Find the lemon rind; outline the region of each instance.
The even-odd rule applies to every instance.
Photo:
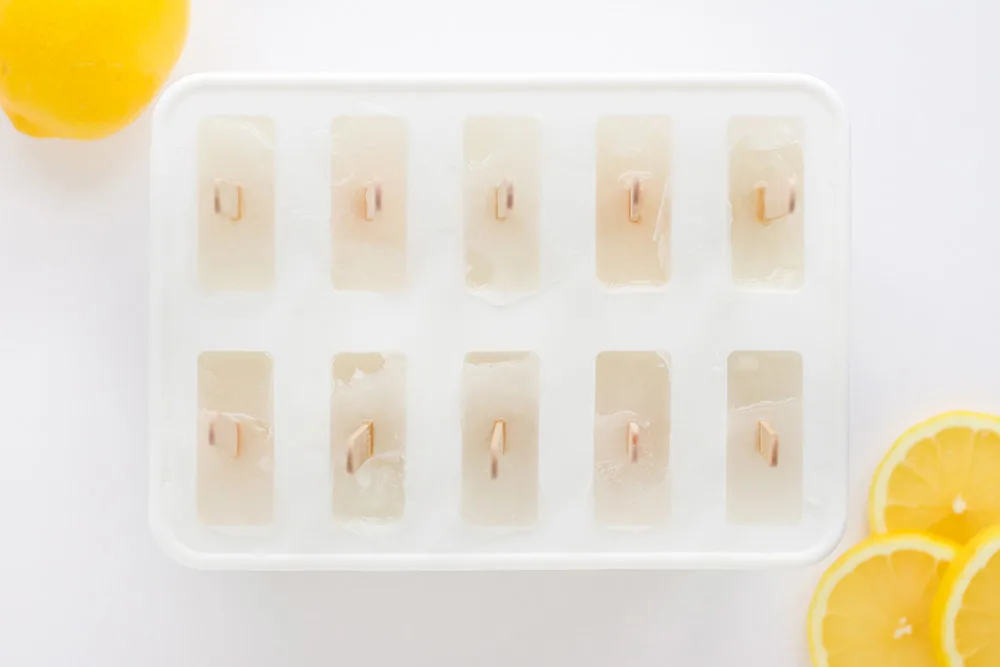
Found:
[[[954,628],[954,621],[957,617],[969,586],[975,577],[1000,550],[1000,525],[983,531],[964,548],[956,558],[942,582],[932,613],[932,626],[936,634],[936,642],[941,663],[950,667],[962,667],[965,663],[965,659],[958,651]]]

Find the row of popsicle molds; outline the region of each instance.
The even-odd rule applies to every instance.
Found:
[[[540,368],[539,356],[529,352],[477,352],[466,355],[462,377],[461,472],[461,515],[472,525],[529,526],[538,518]],[[593,446],[594,515],[599,524],[611,526],[656,526],[667,522],[670,512],[670,481],[668,471],[671,431],[671,383],[668,356],[662,352],[611,351],[598,354],[595,363],[594,439]],[[264,352],[202,352],[198,361],[197,512],[206,525],[266,525],[273,521],[274,457],[272,358]],[[732,523],[794,524],[800,518],[802,499],[802,362],[798,352],[732,352],[728,361],[727,512]],[[330,421],[330,460],[332,506],[335,519],[392,522],[402,519],[405,507],[405,459],[408,451],[419,457],[420,442],[406,443],[406,360],[402,354],[342,353],[334,356]]]
[[[463,141],[464,247],[468,288],[530,293],[539,286],[541,178],[541,139],[538,119],[527,117],[474,117],[466,120]],[[343,116],[331,124],[331,177],[332,281],[335,289],[386,292],[402,290],[406,280],[408,130],[405,119],[388,116]],[[199,139],[198,269],[200,286],[207,290],[261,290],[276,280],[274,122],[264,117],[209,117],[202,121]],[[596,275],[606,286],[663,285],[670,279],[671,196],[671,124],[669,116],[609,116],[598,119],[596,130]],[[735,117],[728,126],[731,272],[734,283],[792,290],[802,284],[804,266],[802,122],[794,118]]]

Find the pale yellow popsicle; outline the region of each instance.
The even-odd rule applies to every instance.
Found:
[[[539,129],[536,119],[515,117],[477,117],[466,120],[464,137],[465,174],[464,178],[466,285],[474,289],[488,289],[511,292],[530,292],[539,286],[539,208],[540,202]]]
[[[338,520],[347,521],[360,519],[383,522],[398,520],[403,516],[405,504],[406,390],[406,358],[399,354],[359,353],[342,353],[335,356],[333,363],[333,389],[331,401],[331,451],[333,513]]]
[[[267,289],[275,283],[275,207],[274,124],[269,118],[212,117],[202,120],[199,132],[198,222],[198,276],[201,287],[209,291],[234,290],[246,291]]]
[[[335,289],[381,292],[399,291],[404,287],[406,272],[407,217],[407,174],[408,144],[407,127],[404,119],[386,116],[359,117],[337,117],[332,124],[332,279]]]
[[[260,525],[270,523],[273,515],[274,467],[272,377],[272,362],[269,355],[256,352],[206,352],[199,356],[198,367],[197,510],[201,522],[213,525]]]
[[[595,516],[600,523],[611,526],[648,526],[663,523],[669,515],[668,467],[670,432],[670,392],[669,361],[665,354],[657,352],[603,352],[596,358],[596,369],[594,474]]]
[[[466,355],[462,383],[463,412],[462,423],[462,514],[468,522],[479,525],[522,526],[533,524],[537,518],[538,483],[539,360],[535,354],[524,352],[479,352]]]
[[[802,516],[802,458],[803,436],[802,399],[802,357],[796,352],[762,352],[742,351],[732,353],[728,362],[727,507],[730,521],[737,523],[768,524],[794,524]]]
[[[596,267],[598,279],[609,286],[628,285],[662,285],[668,281],[670,273],[671,200],[669,190],[670,168],[670,118],[663,116],[615,116],[602,118],[598,121],[596,137]]]
[[[803,132],[801,120],[791,118],[744,118],[733,118],[729,125],[729,197],[732,215],[731,224],[731,270],[733,279],[737,284],[792,290],[802,285],[804,277],[804,214],[805,208],[803,148]]]

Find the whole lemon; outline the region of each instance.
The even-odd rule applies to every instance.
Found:
[[[182,50],[188,29],[189,0],[0,0],[0,105],[18,130],[32,136],[80,139],[99,139],[120,130],[138,117],[164,83]]]

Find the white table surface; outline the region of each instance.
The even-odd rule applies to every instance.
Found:
[[[88,144],[31,140],[0,121],[0,647],[0,665],[219,666],[324,665],[684,665],[808,665],[803,618],[822,566],[755,572],[491,573],[458,574],[204,573],[186,570],[159,553],[146,523],[147,228],[149,115],[112,139]],[[853,155],[851,497],[846,545],[864,534],[867,482],[883,451],[909,423],[952,407],[1000,412],[1000,41],[1000,5],[992,0],[939,2],[902,0],[628,0],[621,3],[555,0],[448,0],[357,2],[302,0],[193,0],[192,31],[177,74],[214,69],[355,72],[565,72],[794,71],[818,75],[839,91],[851,115]]]

